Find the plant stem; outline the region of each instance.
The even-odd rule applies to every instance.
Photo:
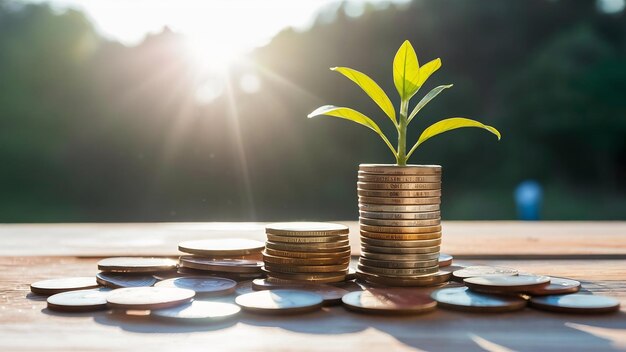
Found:
[[[407,163],[408,157],[406,153],[406,138],[408,122],[408,117],[407,119],[408,111],[408,101],[402,100],[400,107],[400,118],[398,126],[398,137],[397,160],[397,165],[406,165]]]

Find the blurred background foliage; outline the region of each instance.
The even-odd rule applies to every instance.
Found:
[[[322,17],[307,31],[286,29],[231,67],[222,94],[209,102],[197,99],[207,77],[199,77],[181,52],[181,36],[167,29],[131,47],[101,37],[83,14],[74,10],[54,11],[46,4],[25,4],[0,0],[0,222],[116,221],[341,220],[357,218],[356,173],[359,163],[393,163],[393,158],[378,137],[369,130],[335,118],[308,120],[306,115],[321,104],[351,106],[375,118],[387,133],[395,133],[383,114],[357,86],[327,68],[340,65],[355,68],[372,76],[398,104],[391,73],[392,56],[405,38],[412,42],[422,63],[441,56],[444,65],[417,96],[440,84],[455,84],[427,106],[410,128],[413,141],[424,127],[445,117],[464,116],[498,127],[504,138],[499,142],[483,131],[470,129],[447,133],[423,144],[409,162],[441,164],[444,168],[443,219],[515,219],[514,189],[522,180],[535,179],[544,187],[543,219],[626,219],[626,23],[623,11],[608,13],[599,10],[596,1],[496,0],[469,1],[427,0],[382,7],[367,6],[361,17],[347,17],[344,4]],[[245,88],[251,76],[253,90]]]

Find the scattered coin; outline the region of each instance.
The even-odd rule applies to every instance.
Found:
[[[260,241],[245,239],[210,239],[206,240],[202,240],[188,241],[180,243],[178,247],[179,251],[187,253],[210,257],[215,256],[233,256],[246,255],[260,253],[264,248],[264,244]]]
[[[382,226],[403,227],[414,227],[431,226],[440,225],[441,221],[439,218],[435,219],[409,220],[397,220],[377,219],[373,219],[359,217],[359,223],[366,225]]]
[[[180,261],[181,267],[185,267],[199,270],[219,272],[246,273],[259,273],[263,265],[262,261],[238,259],[219,258],[221,259],[206,258],[197,256],[181,256]]]
[[[355,263],[353,267],[352,263],[348,269],[348,272],[345,277],[345,280],[352,280],[356,279],[356,265]]]
[[[558,295],[571,293],[575,293],[579,291],[581,286],[580,282],[575,280],[563,278],[551,277],[550,283],[549,285],[537,288],[533,288],[525,291],[526,294],[533,296]]]
[[[379,226],[367,225],[361,224],[360,227],[362,231],[370,232],[398,234],[421,234],[430,233],[428,234],[436,233],[440,233],[441,229],[441,225],[429,226],[416,226],[412,227],[406,226]]]
[[[556,295],[536,297],[532,297],[529,302],[530,306],[539,309],[564,313],[591,314],[607,313],[619,310],[620,303],[615,299],[609,297],[596,295],[591,295],[576,293],[577,294]]]
[[[293,265],[321,265],[344,264],[348,264],[350,260],[350,256],[322,258],[298,258],[280,257],[264,254],[264,262],[272,264]]]
[[[369,259],[377,260],[390,261],[420,261],[437,259],[439,255],[438,253],[428,254],[398,254],[374,253],[361,251],[361,257]],[[434,262],[437,263],[437,261]]]
[[[438,260],[434,259],[421,261],[397,261],[393,260],[389,261],[379,260],[375,260],[369,259],[365,257],[361,257],[359,260],[360,263],[365,266],[370,266],[382,268],[424,268],[436,266],[438,264]]]
[[[451,265],[454,257],[448,254],[440,253],[439,256],[439,267],[446,267]]]
[[[140,287],[148,287],[153,285],[158,281],[153,275],[135,274],[112,273],[110,272],[101,272],[96,275],[96,279],[97,283],[103,286],[113,288]]]
[[[172,307],[187,303],[191,301],[195,295],[194,290],[168,287],[138,287],[136,288],[122,288],[111,291],[106,297],[108,306],[115,309],[138,310],[147,310],[160,309]]]
[[[288,236],[267,234],[267,241],[287,243],[302,244],[325,243],[341,241],[348,241],[348,235],[338,235],[322,237],[316,237],[306,236],[308,237]]]
[[[323,297],[315,293],[297,290],[291,290],[279,289],[277,290],[264,290],[238,296],[235,301],[239,306],[248,311],[258,313],[282,314],[299,313],[309,312],[317,310],[323,305]]]
[[[394,277],[399,276],[416,276],[432,274],[439,272],[439,268],[436,263],[435,266],[420,268],[411,268],[407,269],[399,268],[391,268],[393,269],[374,267],[370,266],[366,266],[359,264],[357,268],[360,271],[368,273],[390,276]]]
[[[130,257],[113,257],[100,260],[98,263],[98,269],[105,272],[136,273],[156,273],[165,271],[174,270],[177,268],[177,263],[175,260],[167,258]]]
[[[483,266],[470,266],[463,269],[459,270],[453,272],[453,279],[460,281],[466,278],[473,277],[496,276],[513,276],[518,275],[518,271],[514,269],[501,267]]]
[[[368,273],[357,270],[357,278],[366,282],[384,286],[416,287],[431,286],[441,284],[450,280],[451,272],[441,271],[433,274],[421,276],[412,276],[393,277],[382,275]]]
[[[84,312],[102,310],[107,308],[107,302],[106,297],[109,291],[105,289],[90,289],[88,290],[78,290],[59,293],[52,295],[47,298],[47,308],[51,310],[65,312]]]
[[[345,240],[345,241],[334,242],[330,243],[308,244],[292,244],[273,242],[268,241],[266,244],[267,248],[278,250],[289,251],[294,250],[292,251],[308,252],[306,251],[315,252],[319,251],[332,252],[344,252],[350,249],[349,245],[349,241]]]
[[[253,281],[244,281],[238,283],[235,289],[235,293],[238,295],[246,294],[247,293],[254,292],[253,283]],[[259,279],[254,279],[257,280]]]
[[[424,247],[389,247],[375,246],[363,243],[360,250],[371,253],[402,254],[421,254],[425,255],[424,260],[439,256],[440,246]]]
[[[268,224],[266,227],[266,233],[269,234],[286,236],[317,237],[329,236],[347,234],[349,233],[349,229],[347,226],[339,224],[323,222],[284,222],[282,223],[278,223]]]
[[[369,174],[394,175],[436,175],[441,174],[441,166],[437,165],[411,165],[401,166],[395,165],[373,164],[361,164],[358,171]]]
[[[100,287],[96,281],[95,277],[68,277],[66,278],[62,278],[52,279],[35,282],[30,285],[31,292],[41,295],[51,295],[63,292],[69,291],[91,289]]]
[[[426,294],[417,292],[409,289],[385,288],[378,289],[373,288],[362,291],[357,291],[346,294],[342,299],[343,303],[347,309],[358,312],[368,313],[389,314],[421,314],[433,311],[436,307],[436,302]]]
[[[197,296],[214,296],[227,295],[233,293],[237,284],[235,281],[225,278],[206,276],[208,277],[199,277],[183,277],[170,279],[158,282],[154,287],[169,287],[187,289],[194,291]]]
[[[340,303],[342,296],[350,292],[344,289],[326,284],[302,283],[275,283],[262,279],[253,280],[252,288],[256,290],[265,290],[288,289],[293,289],[316,293],[323,297],[324,305],[330,305]]]
[[[422,240],[441,239],[441,231],[436,231],[428,233],[386,233],[374,232],[366,231],[362,229],[360,232],[362,237],[374,239],[387,240],[394,240],[392,241],[401,240],[412,240],[410,241]]]
[[[347,256],[349,257],[351,253],[350,247],[346,250],[339,252],[325,252],[321,251],[317,252],[302,252],[298,251],[278,250],[267,247],[264,254],[278,257],[297,258],[303,259],[314,258],[342,258]]]
[[[359,215],[364,218],[377,219],[389,219],[404,220],[427,219],[435,219],[440,218],[440,211],[422,212],[418,213],[412,212],[396,212],[398,213],[390,212],[359,211]]]
[[[432,293],[431,297],[438,302],[438,305],[442,308],[465,311],[472,312],[487,313],[506,312],[523,309],[526,304],[525,300],[516,296],[502,296],[479,293],[470,290],[466,287],[456,287],[452,288],[446,288],[438,290]]]
[[[374,175],[362,172],[359,172],[358,177],[358,181],[366,182],[389,183],[424,183],[441,182],[441,175],[426,175],[422,176],[406,175],[402,176],[382,175]]]
[[[239,306],[229,303],[212,302],[206,301],[196,301],[176,307],[154,310],[151,311],[151,315],[160,318],[194,321],[208,321],[212,322],[221,321],[232,317],[238,314],[242,310]]]
[[[387,205],[425,205],[440,204],[441,200],[440,197],[409,198],[379,197],[371,197],[359,196],[359,203],[367,203]]]
[[[359,203],[359,209],[363,211],[379,212],[402,213],[412,213],[440,211],[440,204],[420,205],[387,205],[379,204]]]
[[[472,290],[480,292],[500,294],[498,293],[521,293],[533,289],[547,286],[550,282],[550,277],[545,276],[525,275],[518,275],[514,276],[481,276],[465,278],[464,281],[465,285]]]
[[[426,240],[382,240],[373,238],[365,237],[361,237],[361,243],[366,244],[372,246],[387,247],[398,248],[396,247],[407,248],[429,247],[438,246],[441,244],[441,238],[438,238]]]

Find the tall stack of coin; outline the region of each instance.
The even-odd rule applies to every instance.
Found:
[[[266,231],[267,237],[266,248],[263,253],[264,265],[264,270],[268,277],[268,281],[279,283],[328,283],[344,281],[348,270],[350,259],[350,249],[348,236],[349,228],[341,224],[310,222],[290,222],[288,223],[277,223],[266,225]]]
[[[440,211],[441,183],[441,165],[410,165],[406,166],[362,164],[359,169],[357,186],[359,200],[361,251],[357,273],[360,278],[373,283],[391,286],[419,286],[437,283],[435,277],[439,271],[438,266],[441,238]]]

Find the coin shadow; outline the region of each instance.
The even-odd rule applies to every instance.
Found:
[[[25,298],[32,301],[36,301],[40,302],[45,301],[47,300],[47,296],[37,294],[30,292],[28,292],[25,296]]]
[[[94,321],[99,324],[116,327],[129,332],[150,334],[153,333],[182,333],[207,332],[220,330],[231,327],[238,323],[237,317],[217,322],[187,322],[178,320],[172,321],[164,319],[157,319],[149,315],[129,315],[124,313],[112,311],[108,311],[94,317]]]

